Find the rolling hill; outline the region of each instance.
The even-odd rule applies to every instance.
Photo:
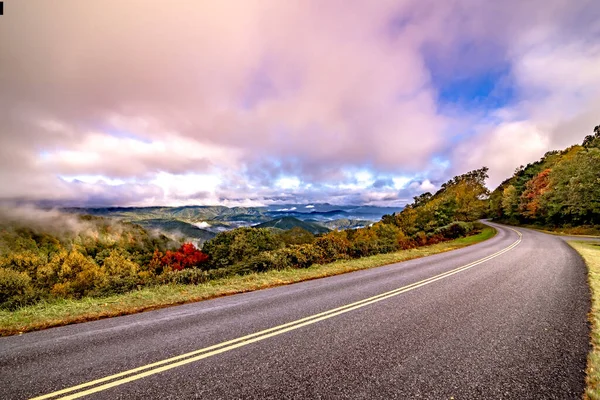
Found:
[[[317,223],[302,221],[294,217],[282,217],[263,223],[253,226],[256,228],[276,228],[284,230],[288,230],[297,227],[301,228],[305,230],[314,234],[319,234],[326,233],[331,230]]]

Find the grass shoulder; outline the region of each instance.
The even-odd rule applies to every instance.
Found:
[[[63,299],[40,303],[13,311],[0,310],[0,336],[14,335],[30,331],[130,314],[224,296],[331,276],[390,264],[428,256],[461,248],[487,240],[497,234],[494,228],[486,226],[479,234],[436,244],[412,249],[349,260],[339,260],[329,264],[317,265],[302,269],[290,268],[217,279],[198,285],[179,285],[171,284],[143,288],[137,291],[101,298],[88,297],[76,300]]]
[[[588,356],[586,374],[586,390],[584,396],[585,399],[594,400],[600,400],[600,243],[588,242],[569,241],[568,243],[582,256],[588,268],[588,281],[591,293],[591,310],[589,314],[589,318],[591,326],[591,343],[592,347]]]
[[[493,222],[498,222],[507,225],[535,230],[541,232],[554,235],[563,236],[579,236],[583,238],[600,238],[600,227],[587,225],[588,226],[562,227],[554,227],[530,224],[520,224],[513,221],[498,220]]]

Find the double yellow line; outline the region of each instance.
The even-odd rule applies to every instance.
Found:
[[[177,356],[95,380],[30,399],[35,400],[48,399],[64,395],[61,399],[75,399],[114,387],[191,363],[253,343],[257,342],[358,309],[399,295],[448,277],[474,267],[499,256],[518,246],[522,239],[522,234],[514,229],[508,228],[517,233],[520,238],[509,246],[491,255],[471,263],[403,287],[323,312],[241,337]]]

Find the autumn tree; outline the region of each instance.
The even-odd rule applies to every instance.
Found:
[[[551,169],[546,169],[526,183],[526,189],[520,197],[519,210],[522,216],[530,220],[534,220],[543,216],[545,212],[545,199],[543,195],[550,190],[550,183],[549,176],[551,172]]]

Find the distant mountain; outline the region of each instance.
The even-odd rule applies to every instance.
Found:
[[[344,218],[338,219],[330,221],[321,221],[317,223],[328,228],[332,230],[338,230],[353,229],[365,227],[371,225],[374,221],[366,220],[354,220]]]
[[[210,239],[209,234],[215,235],[220,232],[244,226],[251,226],[270,222],[282,224],[288,217],[311,224],[316,224],[319,228],[312,227],[309,231],[316,232],[324,227],[328,229],[349,229],[369,225],[369,223],[379,221],[383,215],[401,211],[402,208],[344,205],[334,205],[327,203],[315,203],[313,204],[295,204],[273,205],[262,207],[193,206],[173,207],[116,207],[94,208],[63,208],[64,212],[113,218],[126,222],[132,222],[173,235],[176,232],[180,232],[191,238],[201,241]],[[286,224],[292,227],[296,224],[287,220]]]
[[[213,238],[216,234],[193,225],[179,220],[167,219],[149,219],[147,220],[134,221],[135,223],[147,229],[155,229],[174,237],[182,237],[188,239],[194,239],[200,244]]]
[[[326,220],[347,215],[347,212],[343,210],[332,210],[330,211],[313,211],[307,212],[285,211],[270,211],[266,213],[269,217],[277,218],[286,216],[293,217],[304,220],[308,218],[313,219]]]
[[[379,221],[383,215],[390,214],[401,211],[404,207],[388,207],[366,206],[345,206],[325,204],[311,204],[307,205],[284,205],[276,207],[269,206],[265,214],[273,218],[278,218],[286,216],[294,217],[303,220],[314,219],[320,221],[328,221],[341,218],[353,220],[368,220],[374,222]]]
[[[264,221],[269,219],[263,213],[268,210],[263,207],[255,207],[251,208],[243,207],[235,207],[231,208],[224,206],[187,206],[183,207],[119,207],[97,208],[65,208],[63,211],[74,213],[101,216],[113,217],[128,221],[155,219],[176,219],[191,222],[197,222],[215,220],[235,220],[239,218],[251,219],[252,217],[260,219]]]
[[[330,229],[316,223],[303,221],[293,217],[282,217],[263,223],[253,226],[259,228],[276,228],[284,230],[288,230],[297,227],[301,228],[305,230],[314,234],[319,234],[326,233],[330,231]]]

